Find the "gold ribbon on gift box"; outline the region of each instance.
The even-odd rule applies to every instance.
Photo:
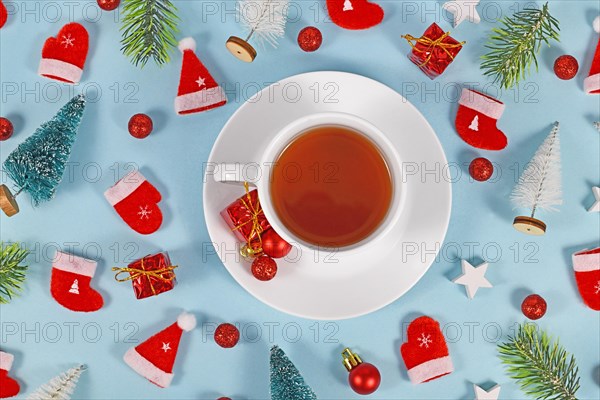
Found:
[[[449,57],[453,60],[454,56],[450,53],[448,49],[459,48],[466,44],[466,40],[455,44],[442,42],[451,35],[449,31],[440,36],[438,39],[433,40],[425,36],[417,38],[409,34],[403,35],[401,37],[407,40],[412,49],[416,51],[421,52],[429,51],[430,49],[438,47],[445,51]],[[428,56],[419,66],[420,67],[427,65],[433,56],[433,52],[430,51],[430,53]],[[417,49],[416,45],[417,43],[425,46],[428,48],[425,50]],[[415,42],[413,45],[413,41]]]
[[[244,186],[246,193],[246,199],[240,197],[240,200],[245,208],[251,211],[251,218],[248,220],[232,228],[232,232],[238,230],[251,223],[252,227],[250,232],[248,235],[248,239],[247,243],[240,251],[241,255],[246,258],[251,258],[261,253],[262,253],[262,240],[261,236],[264,230],[260,224],[259,217],[263,212],[262,208],[260,204],[260,199],[257,198],[256,205],[252,204],[248,182],[244,182]],[[256,249],[251,239],[257,236],[259,244]]]
[[[169,277],[164,277],[163,274],[171,272],[179,266],[169,266],[156,270],[144,270],[144,260],[147,256],[140,259],[140,268],[122,267],[113,267],[111,271],[117,272],[115,275],[115,280],[119,282],[124,282],[137,279],[141,276],[147,277],[149,283],[154,296],[157,294],[151,279],[152,278],[159,280],[166,283],[172,281],[175,277],[174,273]],[[125,277],[118,278],[119,276],[124,273],[129,274]]]

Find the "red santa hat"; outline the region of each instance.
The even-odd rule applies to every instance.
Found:
[[[594,57],[592,63],[589,75],[584,81],[584,89],[586,93],[591,94],[600,94],[600,37],[599,37]],[[600,33],[600,16],[599,16],[594,19],[593,26],[595,32]]]
[[[427,382],[448,374],[453,371],[453,365],[446,342],[438,322],[427,316],[421,316],[410,323],[407,330],[407,342],[402,344],[401,349],[401,354],[406,366],[408,375],[412,383],[416,384]]]
[[[193,38],[189,37],[180,41],[178,46],[183,54],[183,61],[178,94],[175,100],[175,110],[178,114],[182,115],[200,112],[221,106],[226,104],[227,100],[224,90],[218,85],[209,72],[196,55],[195,52],[196,44]]]
[[[184,312],[178,317],[177,322],[168,327],[137,346],[128,350],[124,356],[124,361],[136,372],[161,388],[165,388],[169,386],[173,378],[173,367],[177,354],[178,348],[183,331],[189,332],[196,327],[196,320],[194,315]]]
[[[81,24],[75,23],[69,23],[60,30],[56,37],[51,37],[47,39],[42,50],[42,58],[40,62],[38,71],[39,75],[63,82],[72,83],[78,83],[81,78],[88,51],[89,41],[89,36],[87,30]]]

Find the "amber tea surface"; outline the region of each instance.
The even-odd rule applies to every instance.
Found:
[[[271,171],[271,199],[274,209],[282,223],[292,234],[306,242],[317,246],[338,248],[356,244],[371,235],[383,222],[391,205],[393,189],[392,177],[386,161],[376,144],[362,134],[350,128],[335,125],[311,128],[297,136],[280,154]]]

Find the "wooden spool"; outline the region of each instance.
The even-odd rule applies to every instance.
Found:
[[[6,185],[2,184],[0,187],[0,207],[7,216],[10,217],[18,213],[19,212],[19,208],[15,198],[12,194],[10,190]]]
[[[227,40],[226,45],[227,49],[237,58],[242,61],[249,63],[253,62],[257,55],[256,50],[247,41],[235,36],[232,36]]]
[[[539,236],[544,235],[546,231],[546,224],[542,221],[532,217],[522,216],[518,216],[513,220],[513,225],[515,229],[526,234]]]

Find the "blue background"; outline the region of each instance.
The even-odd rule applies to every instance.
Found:
[[[178,1],[181,37],[194,36],[200,58],[227,91],[230,101],[224,108],[180,118],[173,110],[181,60],[179,53],[162,69],[150,64],[140,72],[120,54],[119,14],[99,11],[94,2],[8,1],[9,21],[1,31],[1,114],[13,120],[16,135],[1,145],[1,160],[74,94],[85,92],[89,102],[65,176],[54,200],[33,210],[23,194],[20,215],[1,219],[1,239],[26,243],[32,250],[27,283],[21,297],[1,307],[2,348],[17,356],[12,373],[23,385],[23,395],[78,362],[89,366],[77,389],[75,399],[212,399],[226,395],[236,400],[268,398],[268,349],[274,343],[281,345],[322,400],[358,398],[347,386],[339,352],[347,345],[380,368],[384,380],[372,399],[473,399],[472,382],[487,387],[500,383],[503,400],[525,397],[505,373],[496,355],[496,343],[512,333],[515,323],[525,320],[518,307],[525,295],[536,291],[548,300],[548,313],[539,323],[577,357],[581,378],[580,399],[600,398],[600,315],[584,306],[575,286],[569,255],[578,249],[599,245],[600,215],[585,212],[593,202],[591,187],[600,184],[599,135],[591,123],[599,119],[600,97],[586,95],[582,89],[597,41],[590,24],[599,11],[598,1],[552,1],[550,10],[561,22],[561,42],[541,50],[539,71],[518,88],[501,92],[482,75],[478,67],[485,40],[497,17],[522,8],[524,2],[510,1],[498,3],[483,0],[479,8],[483,21],[478,25],[465,22],[452,31],[456,39],[469,41],[456,60],[435,82],[428,79],[406,57],[410,46],[399,36],[408,32],[418,37],[432,21],[451,30],[450,20],[438,2],[379,1],[387,13],[382,25],[363,32],[346,31],[328,22],[320,1],[294,2],[291,20],[277,50],[265,48],[252,65],[235,60],[223,46],[229,35],[244,35],[233,13],[235,2]],[[379,80],[403,94],[424,114],[436,131],[454,168],[452,220],[441,254],[426,276],[404,297],[384,309],[364,317],[338,322],[301,320],[276,312],[253,298],[234,281],[206,245],[210,242],[202,213],[202,166],[222,126],[236,109],[260,87],[297,73],[329,69],[353,72]],[[544,237],[527,237],[510,226],[514,215],[508,197],[521,170],[548,133],[553,120],[561,121],[564,203],[559,213],[539,213],[550,227]],[[172,322],[183,308],[197,313],[200,328],[183,338],[172,387],[161,390],[135,374],[120,359],[127,349]],[[445,378],[417,386],[410,384],[398,351],[407,323],[419,314],[430,314],[444,325],[456,371]],[[107,203],[101,194],[126,172],[132,162],[162,191],[165,222],[158,232],[145,238],[128,229]],[[59,306],[49,295],[50,259],[57,247],[100,260],[93,284],[105,296],[106,306],[96,314],[75,314]],[[509,136],[509,146],[502,153],[480,151],[465,145],[453,128],[457,97],[464,85],[498,96],[508,106],[498,126]],[[90,32],[90,50],[81,83],[75,88],[39,77],[36,73],[43,41],[70,20],[83,23]],[[179,267],[174,291],[141,301],[135,300],[129,283],[116,284],[109,269],[163,248]],[[466,298],[464,288],[450,281],[460,273],[460,257],[477,263],[484,259],[492,262],[486,275],[495,288],[480,290],[473,301]],[[223,320],[241,324],[242,342],[233,350],[223,350],[213,343],[210,333]],[[491,158],[500,172],[492,182],[478,183],[469,180],[465,165],[478,154]],[[312,54],[302,53],[294,41],[299,29],[316,24],[324,34],[323,48]],[[552,72],[553,59],[567,52],[580,60],[581,72],[571,81],[559,81]],[[132,138],[126,130],[129,117],[138,111],[151,115],[156,129],[145,141]]]

